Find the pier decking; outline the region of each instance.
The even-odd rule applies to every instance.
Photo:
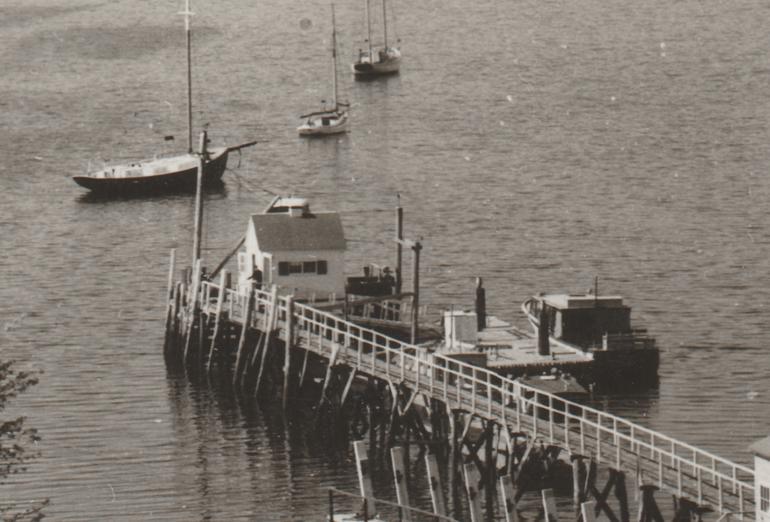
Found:
[[[419,395],[428,400],[440,401],[449,409],[490,421],[504,428],[501,432],[508,445],[517,434],[525,434],[531,439],[565,450],[571,455],[585,456],[616,470],[631,473],[637,477],[640,486],[651,485],[721,514],[733,513],[736,517],[753,519],[754,509],[754,471],[748,468],[614,415],[572,402],[504,377],[497,372],[468,364],[395,339],[345,320],[337,315],[274,293],[255,290],[253,306],[249,302],[249,297],[224,286],[224,277],[221,284],[193,281],[189,309],[194,307],[219,321],[223,316],[231,322],[264,332],[270,331],[290,349],[314,353],[328,362],[329,367],[344,365],[351,369],[351,375],[367,376],[386,382],[395,393],[396,387],[408,389],[410,394],[409,405]],[[184,314],[184,307],[180,305],[178,314]],[[168,310],[175,308],[173,298]]]

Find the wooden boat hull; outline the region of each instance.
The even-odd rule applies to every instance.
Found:
[[[99,194],[113,195],[157,194],[162,193],[195,191],[197,182],[197,167],[186,166],[185,168],[157,174],[119,177],[99,177],[91,175],[79,176],[74,176],[73,180],[79,185]],[[229,149],[224,148],[213,150],[209,161],[204,165],[203,183],[205,187],[220,183],[227,165]]]

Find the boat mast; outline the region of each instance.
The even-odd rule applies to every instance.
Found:
[[[388,36],[387,27],[386,4],[386,0],[382,0],[382,13],[383,17],[384,37],[384,44],[386,52],[387,52],[388,46]]]
[[[333,27],[332,38],[332,49],[333,81],[334,110],[336,112],[338,109],[338,96],[337,73],[337,66],[336,43],[336,33],[335,16],[334,5],[332,2],[331,6],[332,10],[332,23]]]
[[[369,0],[365,0],[366,11],[367,29],[367,36],[368,48],[369,60],[371,64],[373,60],[372,55],[371,30],[370,9]]]
[[[193,152],[192,143],[192,99],[191,76],[191,40],[190,17],[193,14],[190,9],[190,0],[186,0],[185,12],[179,13],[185,16],[186,45],[187,51],[187,113],[188,135],[188,154]]]

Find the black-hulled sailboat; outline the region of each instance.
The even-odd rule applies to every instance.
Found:
[[[179,14],[185,15],[186,46],[187,50],[187,100],[188,148],[186,153],[157,156],[151,159],[140,160],[129,163],[106,166],[100,169],[88,172],[84,175],[73,177],[74,181],[84,187],[98,193],[116,195],[143,193],[152,194],[164,192],[195,190],[197,179],[198,155],[193,152],[192,143],[192,99],[191,76],[191,39],[190,16],[194,14],[190,9],[190,0],[186,0],[185,11]],[[231,147],[217,147],[209,149],[204,163],[203,182],[204,186],[209,186],[220,182],[226,168],[229,152],[253,145],[257,142],[254,141]]]

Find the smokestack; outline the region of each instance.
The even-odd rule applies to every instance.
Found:
[[[486,325],[486,311],[485,290],[483,287],[483,282],[481,277],[478,277],[476,281],[477,286],[476,287],[475,308],[477,319],[477,330],[482,331]]]
[[[545,303],[541,303],[541,308],[539,316],[538,337],[538,354],[542,356],[546,356],[550,354],[549,331],[550,330],[549,317],[547,312]]]

